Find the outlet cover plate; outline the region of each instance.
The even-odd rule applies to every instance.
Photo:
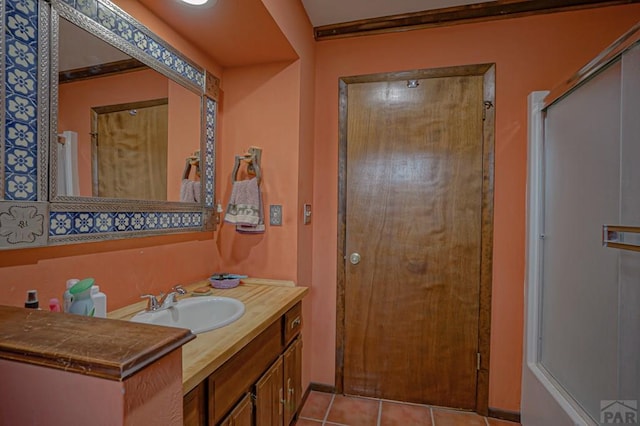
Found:
[[[282,205],[270,205],[269,212],[270,210],[270,225],[273,226],[282,226]]]

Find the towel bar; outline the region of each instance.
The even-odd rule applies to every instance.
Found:
[[[603,247],[608,247],[640,252],[640,227],[613,225],[603,225],[602,240]]]

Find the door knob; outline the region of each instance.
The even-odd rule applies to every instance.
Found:
[[[355,252],[350,255],[349,259],[351,263],[351,264],[356,265],[360,263],[361,257],[359,253]]]

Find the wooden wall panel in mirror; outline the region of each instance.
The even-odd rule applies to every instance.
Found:
[[[8,131],[0,133],[0,249],[30,247],[213,229],[216,121],[219,80],[194,63],[108,0],[0,1],[0,18],[7,26],[0,36],[0,83],[3,106],[0,123]],[[152,123],[137,126],[163,129],[151,135],[134,134],[129,127],[109,126],[110,136],[101,136],[98,115],[119,110],[131,118],[146,116],[144,110],[149,103],[163,105]],[[147,187],[133,192],[128,189],[101,194],[99,180],[110,179],[112,170],[121,175],[120,182],[149,180]],[[110,170],[100,170],[100,142],[110,138],[118,154],[106,162]],[[135,140],[145,140],[130,153],[123,148]],[[185,198],[185,178],[191,195]]]

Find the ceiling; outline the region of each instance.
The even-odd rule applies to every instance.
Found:
[[[321,40],[344,36],[353,36],[421,28],[490,19],[523,16],[533,13],[545,13],[583,7],[640,2],[640,0],[412,0],[289,0],[301,2],[310,18],[316,39]],[[219,0],[212,6],[190,6],[178,0],[137,0],[191,43],[208,55],[224,68],[293,60],[297,59],[297,54],[264,5],[265,0]]]
[[[189,6],[177,0],[137,0],[141,3],[190,42],[209,55],[223,67],[234,67],[281,61],[290,61],[297,58],[296,53],[264,5],[263,0],[220,0],[212,7]],[[361,19],[478,3],[482,0],[293,0],[302,2],[313,26],[340,23]]]
[[[293,60],[297,58],[295,51],[271,16],[261,0],[220,0],[212,7],[190,6],[176,0],[137,0],[191,43],[210,56],[223,67],[234,67]]]
[[[365,19],[438,9],[484,2],[485,0],[301,0],[314,27]]]

